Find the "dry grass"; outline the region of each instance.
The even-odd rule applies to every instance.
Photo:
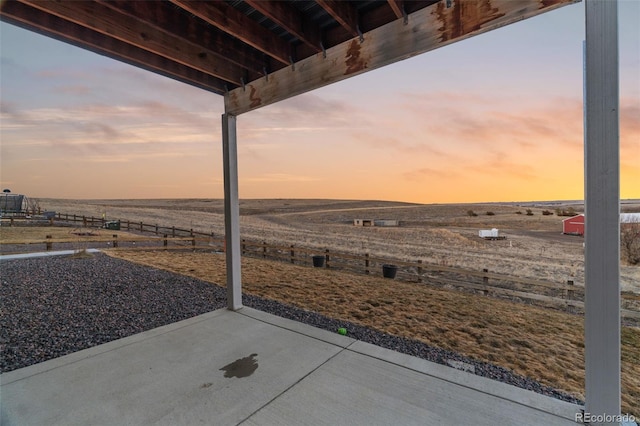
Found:
[[[584,361],[583,322],[581,317],[519,304],[409,283],[254,259],[242,258],[242,279],[245,292],[317,312],[330,317],[349,321],[395,335],[415,339],[480,360],[497,364],[584,399]],[[194,277],[216,284],[225,283],[225,258],[220,254],[129,251],[109,251],[108,255]],[[639,416],[640,410],[640,330],[625,327],[622,334],[623,390],[623,411]]]
[[[2,226],[0,229],[0,243],[5,245],[14,244],[33,244],[46,242],[46,236],[50,235],[53,242],[83,243],[89,241],[93,242],[98,241],[113,241],[113,235],[118,235],[118,239],[137,240],[149,239],[147,237],[126,232],[92,228],[77,228],[52,226],[44,227],[17,226],[13,227]]]

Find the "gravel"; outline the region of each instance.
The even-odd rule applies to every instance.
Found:
[[[226,306],[225,289],[200,280],[153,268],[135,264],[101,254],[88,257],[59,256],[33,259],[5,260],[1,262],[0,308],[0,372],[6,372],[21,368],[218,309]],[[457,353],[430,346],[424,343],[375,331],[366,327],[335,319],[278,302],[249,295],[243,295],[243,305],[333,332],[340,328],[346,328],[350,337],[402,353],[446,365],[453,365],[476,374],[569,402],[583,404],[581,400],[500,367],[465,357]]]

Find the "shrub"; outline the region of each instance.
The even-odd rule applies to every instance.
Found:
[[[516,211],[515,213],[519,215],[523,214],[522,213],[521,211]]]
[[[530,216],[534,215],[534,214],[531,209],[527,209],[526,211],[526,215]]]
[[[640,223],[632,223],[628,224],[624,224],[621,228],[620,242],[621,244],[621,253],[624,259],[626,259],[629,264],[634,265],[640,264]]]
[[[542,213],[542,215],[553,215],[553,212],[552,212],[548,210],[543,210]]]
[[[486,214],[486,215],[491,216],[495,215],[495,213],[491,211],[487,211]]]
[[[479,216],[472,210],[468,210],[467,213],[468,216],[472,217]]]

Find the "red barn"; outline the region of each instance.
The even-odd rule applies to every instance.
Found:
[[[584,214],[580,214],[563,220],[563,234],[578,235],[584,235],[585,227],[585,218]]]

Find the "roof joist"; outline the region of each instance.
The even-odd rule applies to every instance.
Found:
[[[317,0],[317,3],[328,13],[346,30],[354,37],[359,35],[358,17],[356,8],[349,2],[334,0]]]
[[[363,40],[354,39],[348,40],[327,50],[326,55],[316,54],[296,63],[296,67],[286,67],[243,87],[234,89],[225,95],[225,108],[227,113],[235,115],[241,114],[344,79],[405,59],[496,28],[534,16],[565,4],[573,3],[577,0],[488,0],[481,2],[453,2],[453,7],[448,7],[441,1],[408,15],[408,24],[398,19],[366,33]]]
[[[245,15],[224,2],[217,2],[182,0],[171,0],[171,2],[184,9],[201,19],[260,51],[283,64],[290,64],[292,57],[291,46],[266,28],[254,21],[250,19]]]

